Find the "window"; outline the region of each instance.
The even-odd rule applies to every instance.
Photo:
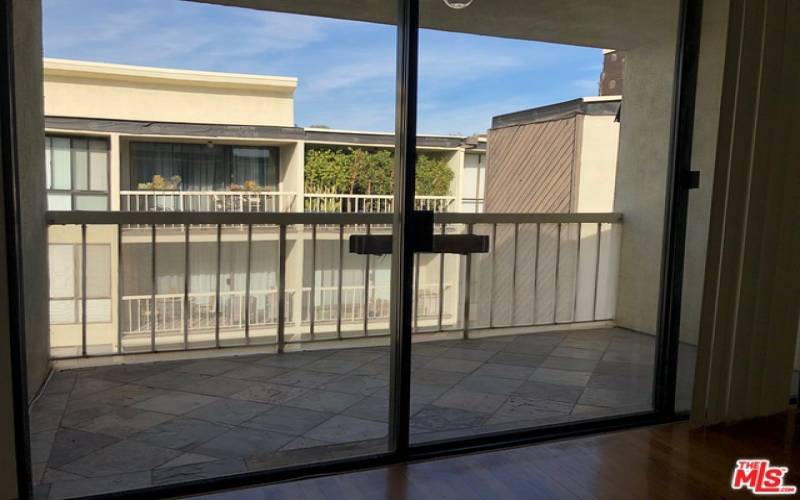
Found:
[[[462,190],[462,211],[470,213],[479,213],[483,212],[484,195],[485,185],[485,154],[465,154]]]
[[[158,190],[153,184],[154,176],[160,176],[170,183],[175,176],[181,177],[179,182],[169,188],[183,191],[222,191],[246,189],[248,185],[276,192],[278,185],[278,148],[187,143],[133,142],[130,145],[130,189],[141,189],[145,186]]]
[[[109,150],[108,141],[100,138],[82,137],[46,136],[45,140],[48,210],[108,210],[109,172]]]
[[[77,244],[50,244],[49,248],[50,292],[50,324],[69,324],[80,323],[82,318],[82,288],[81,284],[82,266],[81,246]],[[86,248],[86,258],[90,264],[86,271],[87,311],[87,323],[103,323],[111,321],[111,246],[106,244],[88,244]]]

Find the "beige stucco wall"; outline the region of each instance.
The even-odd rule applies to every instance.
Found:
[[[44,59],[44,76],[45,112],[48,116],[102,118],[110,119],[241,125],[261,125],[294,126],[293,96],[297,83],[297,78],[229,74],[161,69],[72,61]]]
[[[585,115],[580,118],[579,133],[578,139],[579,143],[578,194],[576,201],[576,212],[609,212],[613,210],[619,136],[619,124],[615,120],[615,116],[595,116]]]
[[[675,36],[663,40],[660,44],[639,47],[628,51],[626,57],[624,102],[621,113],[619,156],[615,193],[614,210],[624,214],[621,246],[616,319],[620,326],[651,334],[656,333],[659,299],[666,182],[669,159],[675,44]],[[675,26],[675,20],[665,20]]]

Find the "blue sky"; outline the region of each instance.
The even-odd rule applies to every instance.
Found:
[[[173,0],[44,0],[44,47],[46,56],[125,64],[299,77],[294,118],[299,126],[324,125],[339,129],[389,131],[394,128],[395,28],[390,26],[257,11]],[[602,60],[602,50],[425,30],[420,33],[419,132],[439,134],[469,134],[486,131],[492,116],[588,95],[596,95]]]

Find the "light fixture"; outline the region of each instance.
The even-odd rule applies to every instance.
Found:
[[[473,3],[473,0],[460,0],[462,1],[454,0],[443,0],[446,5],[451,8],[457,10],[463,9],[469,6]]]

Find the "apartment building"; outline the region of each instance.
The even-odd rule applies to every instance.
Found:
[[[44,66],[47,192],[49,211],[206,212],[281,213],[294,212],[350,213],[354,212],[391,213],[393,196],[310,192],[304,180],[304,159],[310,150],[393,150],[393,134],[296,127],[294,123],[294,96],[299,82],[294,78],[213,73],[46,59]],[[285,280],[280,280],[280,235],[276,226],[240,227],[127,225],[91,227],[82,234],[80,226],[54,226],[50,231],[50,273],[51,353],[55,356],[81,355],[84,336],[86,353],[134,352],[138,349],[191,347],[244,342],[273,341],[277,331],[279,286],[285,286],[287,334],[298,337],[386,331],[388,327],[389,257],[363,257],[345,251],[351,229],[324,223],[313,228],[293,225],[285,241]],[[418,153],[443,160],[453,173],[447,196],[417,196],[418,208],[441,212],[481,212],[487,162],[485,137],[419,136]],[[441,266],[427,255],[418,261],[418,325],[439,328],[454,324],[459,292],[456,281],[439,286],[440,266],[448,277],[458,272],[458,259]]]

